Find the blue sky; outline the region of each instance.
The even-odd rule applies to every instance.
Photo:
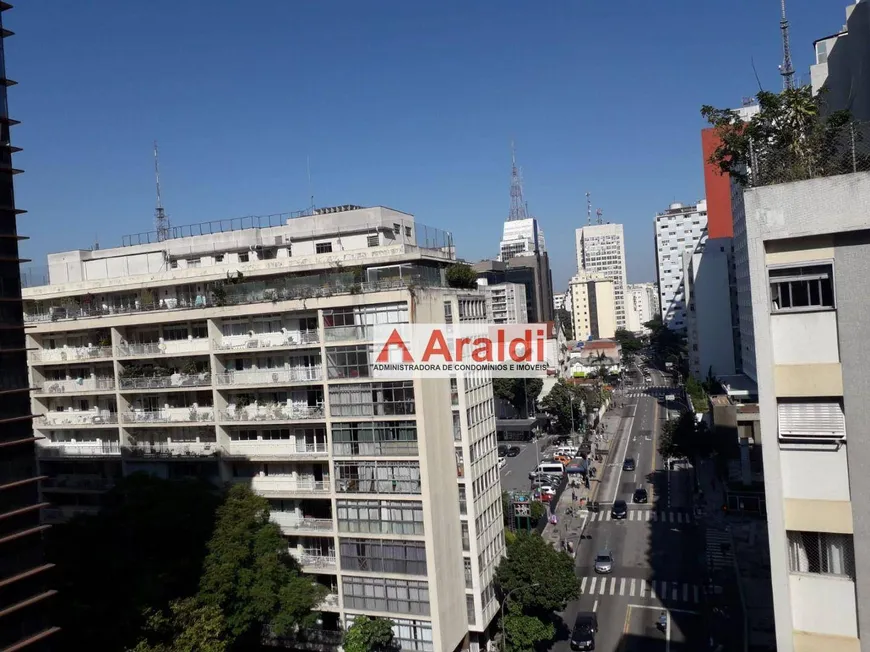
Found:
[[[765,88],[780,88],[779,2],[775,0],[438,0],[249,0],[153,0],[147,2],[27,0],[4,14],[4,25],[17,34],[6,41],[7,74],[20,83],[10,90],[10,114],[23,122],[13,132],[13,143],[24,148],[14,161],[27,172],[17,178],[17,204],[30,212],[22,218],[23,254],[42,266],[47,252],[120,244],[122,235],[153,230],[154,190],[152,140],[160,140],[163,201],[174,225],[240,216],[289,212],[309,205],[306,159],[310,157],[316,205],[381,204],[413,213],[419,222],[453,232],[460,256],[474,260],[495,255],[509,204],[510,140],[515,139],[529,207],[542,223],[551,254],[556,289],[563,289],[575,268],[574,229],[585,222],[585,191],[608,220],[626,224],[629,281],[654,280],[652,217],[674,200],[688,202],[703,198],[699,107],[705,103],[732,107],[757,90],[752,61]],[[813,39],[836,32],[844,22],[846,0],[789,0],[795,68],[808,79]]]

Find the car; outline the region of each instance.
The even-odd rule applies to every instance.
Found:
[[[610,551],[605,550],[598,553],[595,559],[594,568],[595,572],[599,574],[607,574],[613,572],[613,557]]]
[[[509,457],[514,457],[518,456],[521,452],[520,448],[516,446],[509,446],[506,452],[506,456]]]
[[[627,518],[627,504],[625,500],[618,500],[613,503],[611,511],[611,516],[613,519],[620,520]]]
[[[576,617],[570,640],[571,650],[595,650],[595,635],[598,631],[597,615],[593,612],[581,613]]]
[[[498,457],[505,457],[507,453],[508,447],[509,446],[503,445],[499,445],[498,448]]]
[[[552,459],[557,462],[559,462],[567,466],[571,462],[573,458],[566,455],[555,454]]]
[[[636,470],[636,461],[632,458],[625,458],[623,465],[623,471],[630,472]]]
[[[499,457],[498,460],[498,468],[500,469],[506,466],[506,458],[504,457]]]
[[[644,488],[640,487],[635,490],[633,497],[633,502],[637,504],[646,504],[648,501],[648,491]]]

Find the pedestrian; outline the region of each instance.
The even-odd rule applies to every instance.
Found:
[[[572,503],[575,502],[576,502],[577,498],[576,491],[573,491],[572,489]]]

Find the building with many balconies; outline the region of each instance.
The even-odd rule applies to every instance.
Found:
[[[505,551],[491,380],[467,375],[449,379],[379,380],[373,377],[372,328],[381,324],[460,322],[487,318],[483,292],[449,289],[444,282],[444,268],[456,260],[450,235],[416,223],[412,216],[385,208],[339,207],[300,216],[279,216],[250,223],[213,223],[174,230],[160,242],[153,233],[124,239],[126,247],[50,254],[48,284],[24,289],[34,413],[41,473],[49,477],[42,489],[50,520],[99,509],[101,495],[122,475],[141,471],[167,478],[195,476],[220,483],[245,483],[267,499],[301,568],[330,590],[322,606],[325,640],[339,641],[338,631],[360,614],[390,617],[403,650],[480,649],[498,607],[493,588],[494,569]]]

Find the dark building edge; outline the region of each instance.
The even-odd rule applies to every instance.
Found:
[[[47,527],[40,523],[41,508],[30,402],[21,288],[19,242],[22,238],[17,232],[17,215],[24,212],[15,208],[13,176],[21,172],[12,166],[12,154],[20,150],[11,145],[10,127],[19,123],[8,116],[7,88],[15,84],[6,75],[3,41],[14,33],[3,27],[2,14],[12,6],[0,0],[0,652],[22,651],[31,652],[49,650],[58,628],[52,625],[50,617],[51,597],[57,593],[50,585],[52,564],[45,563],[43,552],[43,537]]]

